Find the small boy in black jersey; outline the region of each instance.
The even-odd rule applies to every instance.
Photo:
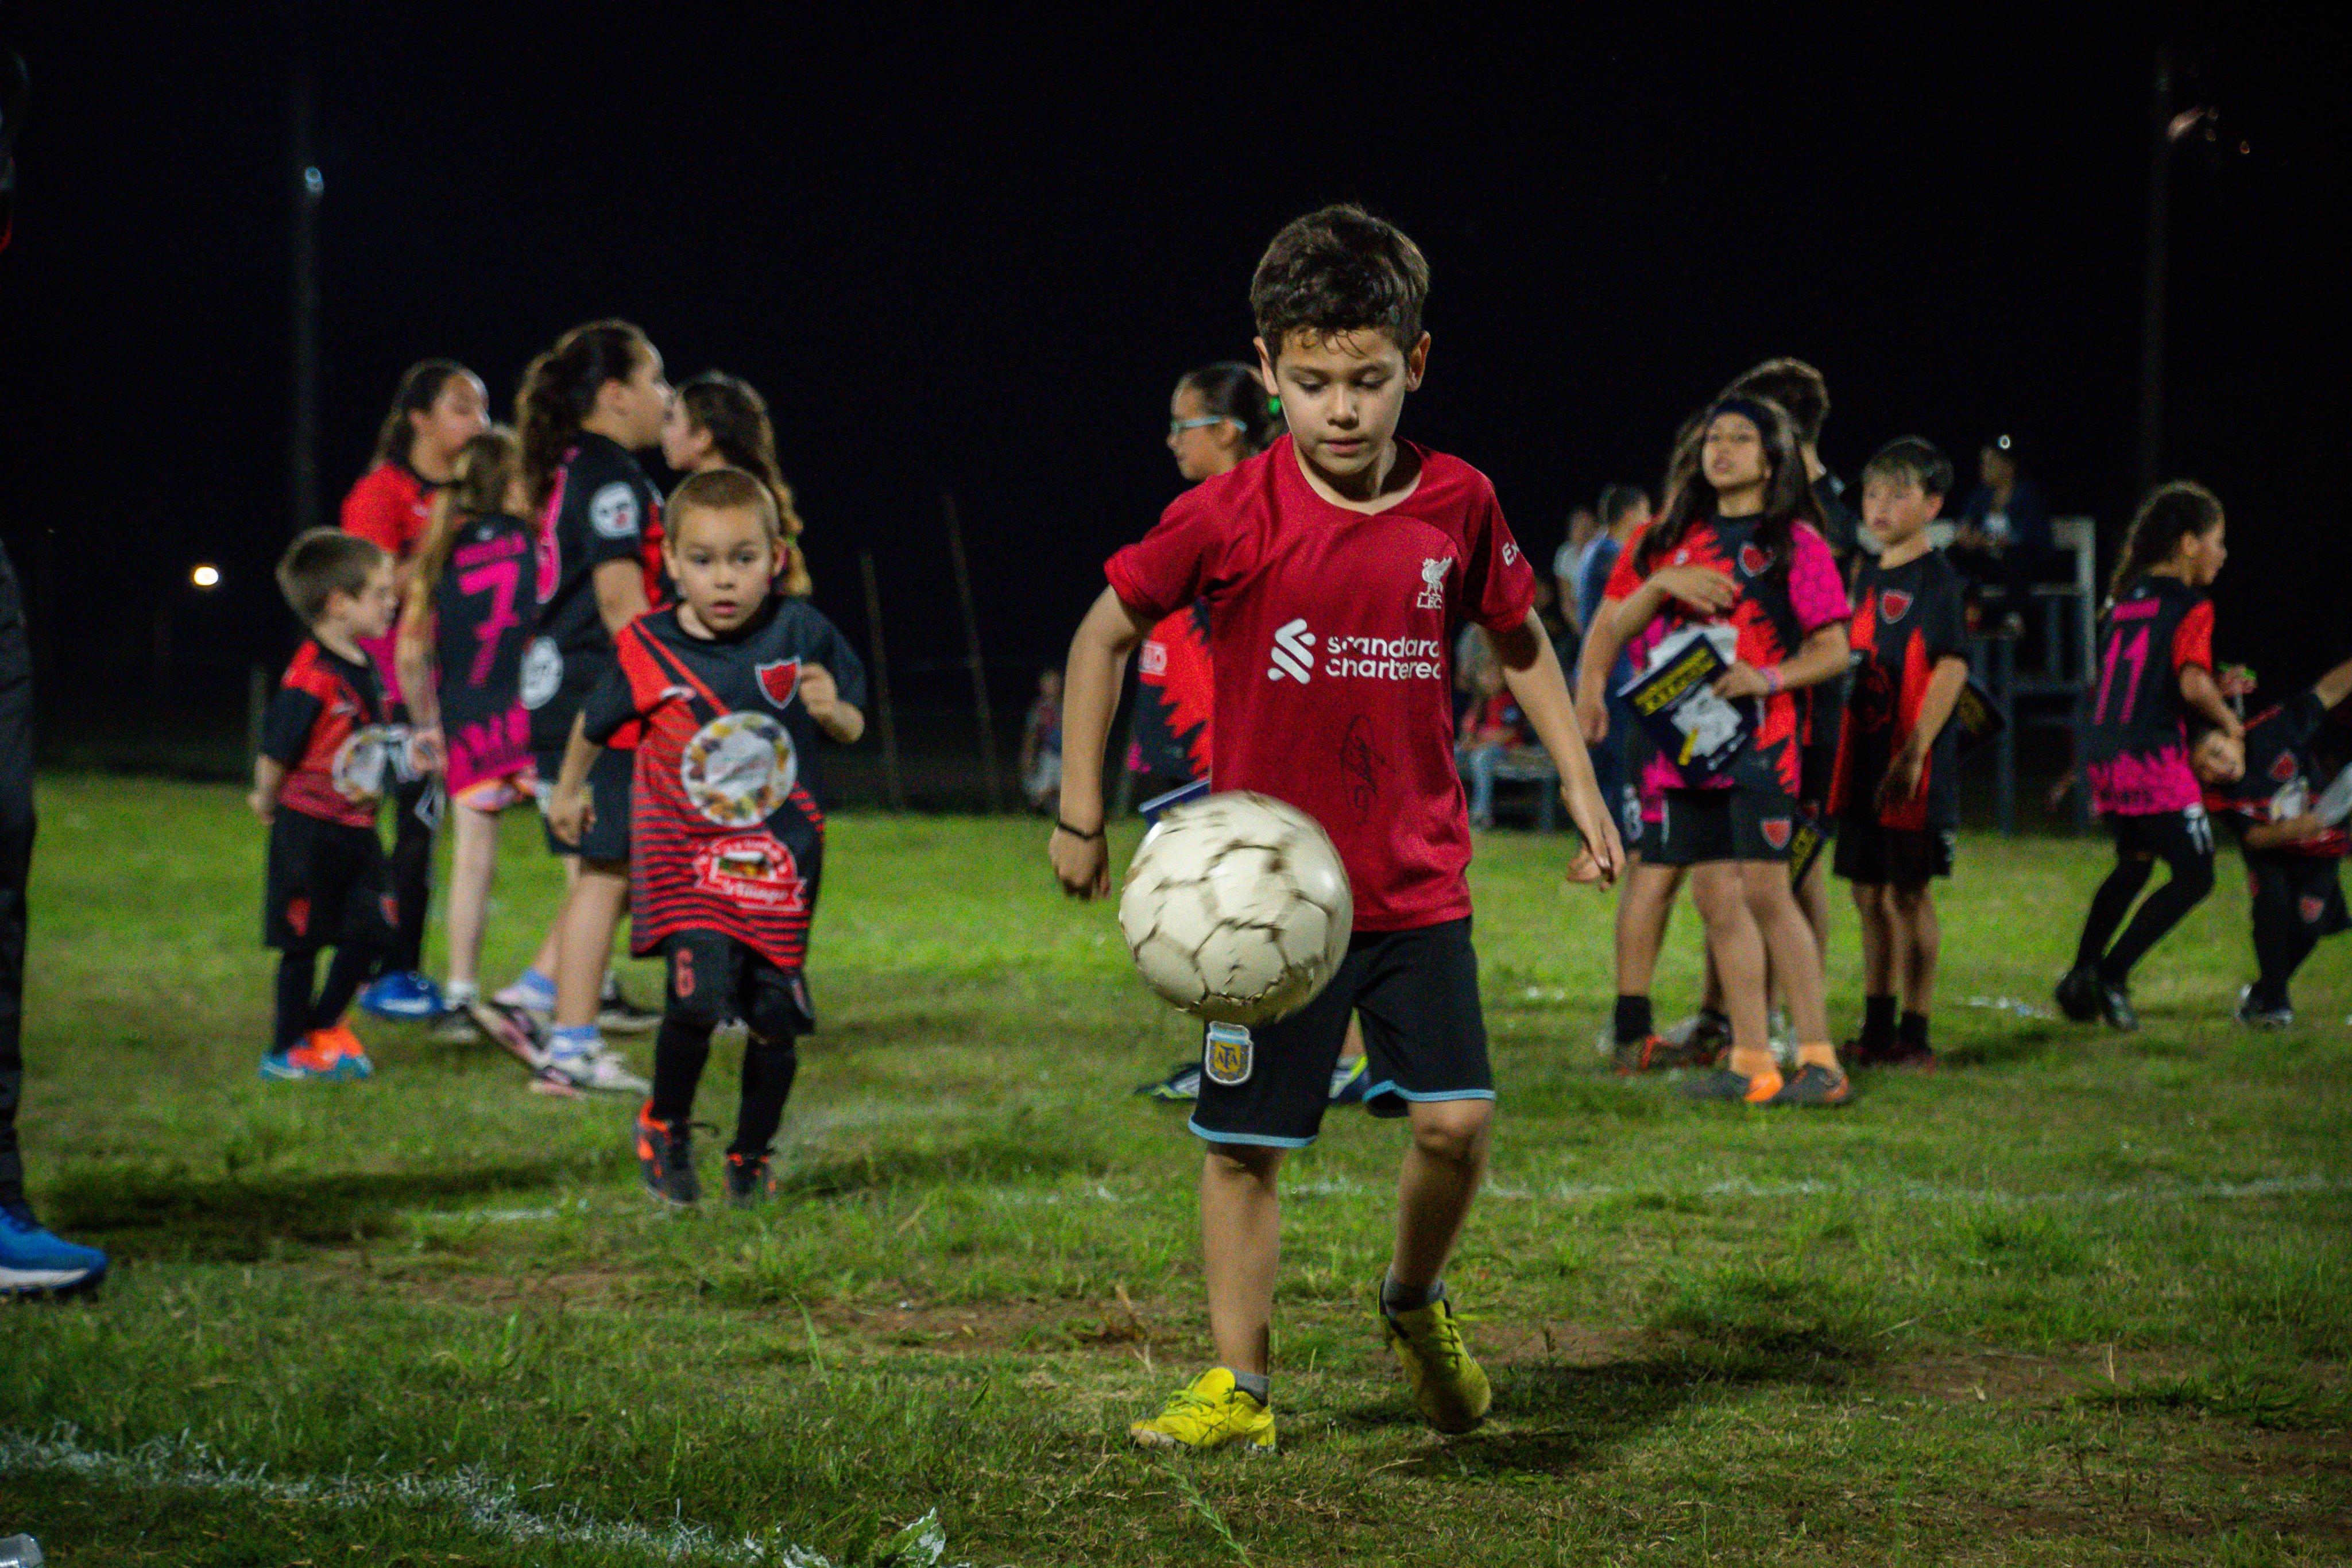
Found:
[[[276,575],[289,605],[310,630],[265,717],[249,806],[269,829],[263,942],[280,951],[273,1040],[259,1066],[265,1080],[364,1079],[373,1066],[342,1018],[360,985],[395,940],[398,916],[375,820],[390,768],[408,774],[407,732],[387,724],[383,686],[360,643],[385,635],[397,606],[393,563],[377,545],[339,529],[321,528],[299,535],[282,558]],[[323,988],[313,994],[317,955],[328,946],[336,949]]]
[[[2315,812],[2329,776],[2315,766],[2315,744],[2330,711],[2352,695],[2352,660],[2328,672],[2314,687],[2248,721],[2238,758],[2222,731],[2208,731],[2193,758],[2210,810],[2235,827],[2248,874],[2257,978],[2242,989],[2236,1017],[2252,1028],[2282,1029],[2294,1022],[2288,981],[2321,938],[2352,928],[2338,875],[2338,862],[2348,851],[2343,821],[2326,822]]]
[[[1849,1049],[1857,1065],[1933,1066],[1928,1030],[1940,936],[1930,881],[1950,875],[1958,820],[1958,738],[1948,721],[1967,681],[1964,584],[1927,537],[1954,477],[1948,458],[1921,437],[1903,437],[1884,445],[1863,470],[1864,524],[1880,549],[1858,564],[1850,643],[1854,657],[1853,678],[1840,731],[1830,806],[1840,821],[1833,871],[1852,884],[1863,936],[1865,1010],[1861,1035]],[[1895,1013],[1898,988],[1904,1006],[1899,1026]]]
[[[689,1113],[717,1024],[730,1012],[748,1027],[737,1134],[726,1157],[726,1195],[738,1207],[762,1202],[775,1191],[769,1154],[797,1067],[794,1038],[815,1026],[803,968],[822,868],[824,828],[814,745],[819,734],[845,745],[863,734],[863,664],[832,623],[806,601],[772,592],[784,548],[773,497],[762,482],[740,469],[718,468],[692,475],[670,497],[663,557],[682,602],[638,616],[615,636],[616,664],[588,694],[573,727],[548,812],[551,830],[563,843],[578,843],[599,810],[618,810],[621,802],[591,800],[586,787],[602,747],[624,727],[641,726],[632,781],[630,860],[633,956],[667,955],[669,981],[650,1095],[636,1118],[635,1145],[647,1187],[664,1202],[685,1207],[699,1199],[690,1149]]]

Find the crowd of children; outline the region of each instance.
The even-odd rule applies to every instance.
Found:
[[[1818,454],[1828,394],[1811,366],[1774,360],[1734,382],[1685,423],[1656,497],[1612,486],[1559,600],[1572,633],[1542,614],[1537,580],[1482,474],[1396,433],[1427,366],[1427,262],[1395,226],[1346,205],[1301,217],[1275,237],[1251,285],[1258,362],[1204,366],[1177,386],[1168,440],[1190,488],[1145,538],[1114,555],[1058,680],[1042,684],[1023,768],[1061,886],[1079,898],[1108,892],[1104,756],[1129,653],[1141,650],[1129,770],[1151,802],[1205,789],[1265,790],[1310,811],[1338,844],[1355,894],[1355,935],[1331,983],[1299,1013],[1223,1039],[1147,1092],[1192,1103],[1213,1364],[1130,1433],[1150,1447],[1276,1446],[1270,1353],[1284,1156],[1312,1143],[1334,1102],[1407,1122],[1392,1257],[1373,1291],[1379,1324],[1423,1416],[1442,1432],[1475,1427],[1491,1399],[1443,1277],[1486,1171],[1494,1107],[1465,871],[1504,747],[1541,753],[1582,841],[1570,878],[1617,888],[1614,1063],[1621,1072],[1685,1069],[1685,1093],[1743,1104],[1829,1108],[1853,1101],[1850,1067],[1927,1066],[1940,936],[1932,883],[1954,872],[1960,709],[1969,674],[1966,584],[1929,540],[1954,473],[1925,439],[1891,440],[1863,467],[1858,517]],[[309,632],[267,716],[251,802],[269,831],[264,939],[281,955],[266,1077],[339,1080],[373,1071],[344,1016],[368,977],[379,1009],[478,1030],[523,1058],[546,1092],[641,1095],[634,1137],[646,1186],[672,1205],[698,1202],[690,1114],[717,1029],[739,1021],[746,1036],[726,1196],[746,1205],[774,1194],[771,1151],[814,1009],[803,967],[824,858],[819,742],[853,743],[864,729],[862,664],[816,609],[764,405],[747,384],[712,372],[669,388],[658,352],[634,326],[604,320],[568,332],[524,374],[514,430],[489,425],[481,382],[446,361],[410,372],[344,530],[303,534],[279,568],[286,596]],[[2117,845],[2057,999],[2069,1016],[2132,1028],[2131,968],[2211,887],[2211,810],[2240,825],[2253,895],[2257,968],[2239,1016],[2265,1026],[2292,1019],[2288,980],[2319,937],[2352,925],[2335,875],[2345,844],[2326,715],[2352,694],[2352,662],[2249,724],[2213,664],[2210,584],[2225,560],[2221,504],[2194,484],[2153,493],[2132,523],[2104,612],[2097,685],[2084,733],[2089,786]],[[512,985],[486,996],[478,971],[501,811],[537,800],[568,889],[533,961]],[[1687,884],[1706,934],[1707,1000],[1685,1027],[1655,1029],[1648,992],[1673,905]],[[605,1045],[601,1030],[635,1021],[609,989],[608,951],[625,913],[634,954],[667,963],[650,1082]],[[1825,993],[1826,872],[1848,883],[1860,921],[1864,990],[1859,1032],[1839,1049]],[[415,974],[431,834],[445,798],[454,826],[446,984]],[[1357,643],[1444,647],[1475,628],[1472,706],[1457,709],[1448,664],[1322,656]],[[637,458],[656,446],[684,480],[665,500]],[[403,823],[387,856],[375,821],[388,799]]]

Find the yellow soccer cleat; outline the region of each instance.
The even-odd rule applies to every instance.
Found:
[[[1130,1424],[1130,1439],[1139,1447],[1203,1450],[1240,1443],[1247,1452],[1272,1453],[1276,1448],[1275,1419],[1269,1407],[1235,1386],[1232,1373],[1218,1366],[1202,1374],[1190,1385],[1174,1396],[1158,1416]]]
[[[1491,1405],[1491,1388],[1485,1372],[1466,1350],[1449,1301],[1443,1297],[1424,1308],[1392,1313],[1377,1302],[1376,1306],[1387,1342],[1396,1354],[1420,1413],[1440,1434],[1457,1435],[1471,1431],[1482,1422]]]

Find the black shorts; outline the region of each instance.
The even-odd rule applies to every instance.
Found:
[[[1204,1033],[1202,1074],[1190,1130],[1208,1142],[1302,1148],[1315,1141],[1328,1100],[1330,1077],[1344,1043],[1350,1015],[1360,1017],[1365,1042],[1368,1113],[1385,1119],[1404,1116],[1411,1103],[1494,1098],[1469,918],[1406,931],[1355,934],[1339,969],[1323,991],[1296,1014],[1253,1029],[1214,1024]]]
[[[1732,861],[1787,862],[1801,817],[1795,802],[1783,793],[1745,787],[1669,789],[1664,793],[1663,820],[1654,841],[1643,844],[1644,859],[1654,864],[1676,867]]]
[[[634,751],[605,747],[600,751],[588,777],[593,806],[593,821],[578,845],[565,844],[547,827],[546,841],[551,852],[558,855],[578,855],[589,862],[626,862],[630,857]],[[539,797],[544,827],[545,812],[553,794],[552,783],[560,775],[563,750],[534,752],[535,765],[543,785]]]
[[[263,930],[264,946],[286,951],[314,951],[327,946],[353,946],[389,948],[394,944],[398,922],[386,857],[375,828],[330,822],[281,805],[269,826]]]
[[[2175,811],[2139,813],[2109,812],[2105,816],[2119,856],[2147,854],[2170,864],[2210,859],[2214,852],[2212,823],[2202,805],[2191,805]]]
[[[803,972],[782,968],[745,944],[721,932],[687,931],[671,935],[661,945],[667,962],[665,1016],[696,1029],[712,1027],[730,1017],[743,1021],[752,1033],[772,1042],[814,1031],[816,1020]]]
[[[2275,852],[2252,851],[2243,852],[2249,878],[2249,894],[2259,918],[2267,907],[2280,917],[2293,920],[2315,937],[2326,937],[2352,928],[2352,911],[2347,911],[2336,858]]]
[[[1891,829],[1874,821],[1846,819],[1840,825],[1832,869],[1836,876],[1854,883],[1913,887],[1952,874],[1957,834],[1952,831]]]

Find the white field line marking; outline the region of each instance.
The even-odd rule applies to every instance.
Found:
[[[454,1509],[473,1530],[513,1542],[632,1551],[654,1560],[781,1564],[781,1568],[832,1568],[831,1559],[794,1545],[771,1545],[753,1536],[724,1541],[707,1526],[681,1521],[660,1529],[597,1520],[567,1504],[546,1515],[524,1508],[525,1495],[513,1485],[469,1467],[446,1476],[364,1476],[287,1479],[271,1477],[264,1467],[225,1465],[215,1460],[207,1446],[186,1436],[154,1439],[124,1455],[89,1449],[74,1441],[75,1428],[61,1425],[47,1438],[0,1432],[0,1473],[61,1472],[87,1479],[152,1489],[233,1493],[269,1501],[345,1509],[383,1504]],[[908,1568],[942,1568],[947,1541],[934,1511],[908,1527],[890,1543]]]

